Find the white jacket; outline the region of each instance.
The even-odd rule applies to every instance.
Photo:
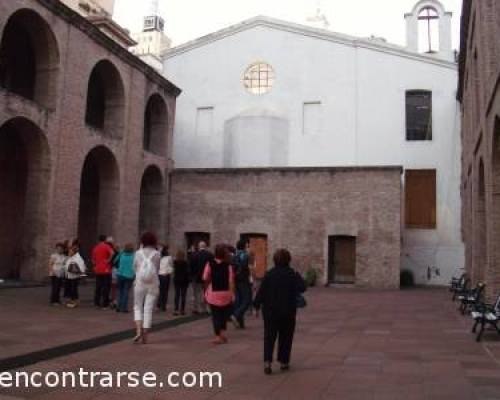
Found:
[[[173,260],[171,256],[166,256],[161,258],[160,262],[159,271],[159,275],[169,275],[173,273]]]
[[[82,274],[86,274],[86,268],[85,263],[83,259],[78,252],[76,254],[66,259],[65,268],[66,278],[69,279],[75,279],[80,278],[81,275],[70,273],[68,270],[70,264],[74,263],[78,265]]]
[[[146,258],[150,257],[153,264],[158,272],[161,257],[160,253],[156,250],[149,248],[142,248],[135,253],[134,260],[134,269],[136,273],[136,277],[140,276],[140,270],[143,266]],[[155,275],[156,279],[150,284],[146,284],[142,283],[140,279],[136,278],[134,282],[135,287],[147,287],[154,291],[157,291],[159,287],[159,282],[158,275]]]

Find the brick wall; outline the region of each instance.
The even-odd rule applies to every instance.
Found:
[[[294,266],[303,272],[311,266],[321,270],[321,280],[325,283],[329,236],[342,235],[356,236],[356,285],[366,287],[399,288],[401,233],[401,169],[396,167],[384,168],[307,168],[265,169],[177,170],[171,176],[171,211],[169,242],[172,248],[185,248],[185,232],[206,232],[211,234],[211,244],[222,242],[234,244],[243,233],[266,234],[268,238],[268,264],[274,249],[285,246],[291,251]]]
[[[487,295],[492,300],[500,291],[500,186],[500,40],[500,2],[493,0],[465,0],[462,19],[459,93],[458,97],[462,105],[462,219],[463,225],[462,230],[466,247],[466,269],[471,275],[473,282],[484,281],[487,285]]]

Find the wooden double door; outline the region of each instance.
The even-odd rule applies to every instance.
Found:
[[[356,277],[356,237],[350,236],[330,236],[328,240],[328,283],[352,284],[355,283]]]
[[[251,261],[254,265],[254,276],[259,279],[264,277],[268,267],[267,258],[268,260],[268,244],[267,235],[263,234],[242,234],[240,239],[246,240],[249,244],[251,257]]]

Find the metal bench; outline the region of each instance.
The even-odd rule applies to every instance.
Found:
[[[479,282],[476,287],[468,291],[464,292],[457,297],[461,304],[459,309],[463,315],[469,310],[473,310],[475,306],[480,304],[483,300],[484,291],[485,287],[485,283]]]
[[[500,334],[500,329],[498,325],[500,318],[500,294],[496,300],[494,304],[481,303],[474,307],[476,308],[470,313],[475,322],[472,329],[472,333],[476,333],[477,327],[480,324],[480,328],[475,341],[479,342],[480,341],[486,326],[489,325],[495,328],[498,334]]]
[[[449,291],[453,293],[452,298],[453,301],[455,301],[456,297],[461,294],[462,294],[466,293],[464,292],[470,289],[471,280],[467,278],[467,273],[463,273],[459,278],[455,277],[452,278],[450,283],[450,287]]]

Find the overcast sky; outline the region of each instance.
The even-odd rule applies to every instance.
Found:
[[[329,21],[331,30],[342,33],[363,37],[372,35],[384,37],[391,43],[405,45],[405,33],[404,12],[410,12],[417,0],[160,0],[160,12],[166,21],[166,31],[175,46],[257,15],[264,15],[298,23],[304,23],[307,17],[314,15],[318,2]],[[149,0],[116,0],[114,18],[123,26],[133,32],[140,31],[142,26],[142,17],[147,13]],[[458,49],[459,37],[459,24],[462,0],[441,0],[447,10],[453,12],[453,46]]]

